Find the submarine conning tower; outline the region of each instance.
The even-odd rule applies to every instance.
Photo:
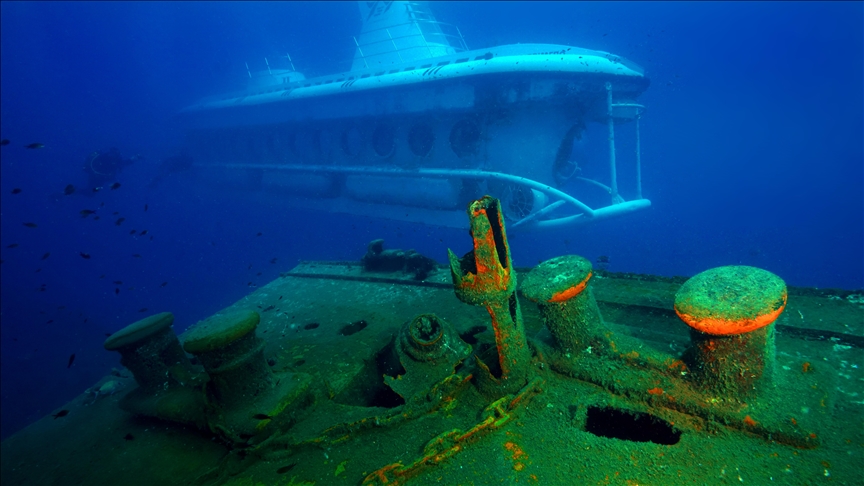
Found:
[[[639,123],[646,107],[636,100],[650,86],[642,67],[615,54],[568,45],[523,43],[469,49],[458,28],[437,20],[426,2],[358,2],[363,21],[360,33],[349,39],[355,50],[349,71],[306,78],[293,69],[295,64],[302,70],[303,59],[291,60],[291,69],[276,69],[270,64],[242,90],[204,99],[182,110],[177,119],[186,133],[185,146],[205,180],[221,188],[277,195],[288,206],[465,229],[463,207],[486,194],[498,198],[511,229],[521,231],[579,225],[644,209],[651,204],[642,194]],[[625,132],[636,148],[616,156],[616,133],[621,137],[620,125],[631,122],[636,130]],[[619,166],[637,174],[619,187]],[[588,133],[595,124],[599,133]]]

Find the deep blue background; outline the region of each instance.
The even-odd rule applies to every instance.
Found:
[[[389,247],[414,248],[443,262],[447,246],[464,253],[471,243],[461,231],[294,211],[272,204],[249,203],[237,194],[218,194],[179,176],[151,191],[146,185],[160,159],[179,150],[181,134],[171,122],[172,114],[199,97],[244,86],[244,64],[278,52],[290,52],[298,69],[312,75],[347,69],[360,23],[357,6],[350,3],[92,3],[2,2],[0,20],[0,135],[13,143],[2,148],[0,302],[2,437],[61,406],[117,366],[120,357],[101,348],[105,335],[153,312],[174,311],[178,332],[249,293],[248,281],[263,285],[302,259],[359,259],[369,239],[384,237]],[[585,228],[538,235],[510,235],[515,264],[526,265],[563,253],[611,256],[611,270],[688,276],[721,264],[749,264],[772,270],[792,285],[852,288],[864,287],[864,214],[862,135],[862,3],[644,3],[458,3],[433,3],[438,19],[459,26],[470,48],[521,42],[549,42],[609,51],[644,65],[653,84],[641,99],[650,109],[643,122],[644,188],[653,205],[647,212]],[[66,184],[84,184],[83,162],[88,153],[111,146],[147,157],[121,174],[122,188],[94,195],[61,195]],[[77,215],[81,209],[95,209],[103,202],[99,221]],[[130,229],[147,230],[154,240],[129,235]],[[31,141],[45,143],[44,150],[23,149]],[[71,352],[78,357],[70,369],[65,368]],[[590,133],[602,147],[603,132]],[[118,216],[127,218],[120,228],[113,223]],[[623,172],[633,165],[622,156]]]

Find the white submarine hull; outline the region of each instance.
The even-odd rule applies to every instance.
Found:
[[[535,44],[508,45],[469,51],[438,43],[437,53],[423,36],[423,23],[416,19],[420,6],[403,2],[376,2],[392,9],[406,8],[411,18],[387,19],[389,28],[366,22],[352,71],[309,79],[287,69],[256,78],[247,90],[206,99],[184,109],[180,114],[187,129],[186,148],[206,177],[220,185],[282,194],[289,205],[445,226],[464,227],[464,212],[468,202],[488,193],[501,199],[512,228],[551,227],[581,223],[634,211],[651,205],[636,187],[636,198],[627,202],[619,195],[614,150],[614,124],[639,119],[645,108],[634,100],[650,85],[640,67],[613,54],[563,45]],[[578,163],[571,160],[572,147],[590,123],[609,125],[610,181],[584,180],[583,190],[609,193],[609,205],[590,207],[579,196],[556,189],[578,173]],[[372,33],[385,29],[390,39],[397,28],[406,24],[419,32],[398,37],[408,43],[369,54],[380,41],[369,40]],[[426,57],[417,54],[418,34],[428,53],[445,54]]]

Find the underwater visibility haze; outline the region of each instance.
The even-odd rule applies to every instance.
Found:
[[[709,448],[702,435],[730,429],[717,451],[730,455],[676,476],[691,483],[766,482],[861,484],[853,465],[862,458],[864,394],[864,4],[857,2],[0,2],[0,430],[5,456],[61,434],[155,458],[174,439],[149,435],[166,423],[194,451],[168,465],[142,460],[139,475],[116,480],[119,485],[159,480],[213,484],[389,484],[520,479],[545,484],[630,480],[643,484],[671,484],[686,455],[671,448]],[[16,484],[95,484],[99,475],[30,476],[23,462],[3,459],[2,478]],[[613,440],[611,456],[563,466],[583,443],[600,450]],[[577,429],[550,453],[542,430]],[[150,358],[131,344],[151,334],[165,340]],[[387,448],[404,435],[413,437],[402,456]],[[621,438],[603,427],[627,422],[631,434]],[[782,388],[794,417],[772,395]],[[587,316],[570,332],[568,312]],[[746,454],[766,457],[745,468]],[[255,384],[237,388],[237,375]]]

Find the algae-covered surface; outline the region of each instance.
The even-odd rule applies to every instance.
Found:
[[[787,307],[777,322],[777,370],[771,394],[743,401],[693,392],[683,368],[658,370],[658,363],[675,363],[689,343],[688,327],[673,314],[674,296],[681,282],[647,276],[600,274],[591,279],[592,289],[618,354],[559,355],[536,307],[525,298],[520,303],[531,353],[530,380],[516,392],[498,393],[477,385],[480,375],[473,355],[454,368],[452,375],[412,397],[400,397],[388,387],[383,376],[404,373],[393,360],[394,338],[405,323],[420,313],[435,313],[480,354],[494,350],[495,338],[487,310],[462,304],[454,295],[449,269],[438,269],[421,282],[400,273],[368,273],[355,263],[305,262],[226,309],[259,311],[261,319],[255,333],[266,342],[264,354],[276,378],[300,373],[312,376],[315,400],[300,407],[295,420],[246,443],[231,442],[216,432],[126,413],[118,404],[137,384],[125,368],[107,377],[64,407],[68,415],[43,418],[2,443],[2,481],[3,485],[185,484],[217,485],[502,484],[861,484],[860,464],[864,463],[864,313],[859,294],[790,288]],[[424,381],[414,369],[399,380],[412,380],[415,388]]]

